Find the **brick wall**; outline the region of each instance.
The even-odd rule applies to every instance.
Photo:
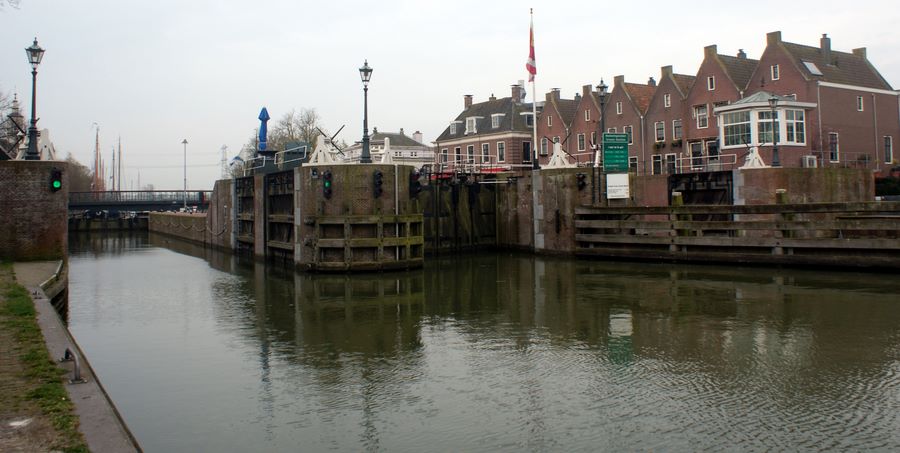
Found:
[[[1,161],[0,166],[0,258],[15,261],[64,259],[67,252],[68,167],[66,162],[58,161]],[[63,170],[63,188],[56,192],[51,192],[49,183],[52,169]]]

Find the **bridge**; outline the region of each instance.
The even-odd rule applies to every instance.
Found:
[[[113,191],[91,192],[69,192],[69,212],[97,212],[106,211],[112,213],[113,211],[124,212],[133,211],[137,212],[146,211],[177,211],[187,205],[188,209],[195,208],[203,212],[208,208],[211,191],[152,191]]]

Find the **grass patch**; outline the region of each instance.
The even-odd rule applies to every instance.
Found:
[[[0,266],[0,303],[0,316],[4,328],[9,330],[18,341],[19,358],[24,364],[26,369],[25,373],[34,386],[23,397],[36,403],[61,435],[64,444],[54,446],[59,450],[67,452],[77,453],[89,451],[81,434],[78,430],[78,418],[74,414],[74,407],[63,385],[63,371],[49,356],[40,327],[38,326],[34,304],[27,290],[13,281],[12,264],[3,262]]]

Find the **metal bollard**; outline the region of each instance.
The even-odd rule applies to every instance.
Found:
[[[86,383],[87,381],[82,378],[81,374],[80,365],[80,361],[77,355],[70,348],[66,348],[65,352],[64,357],[59,360],[59,362],[74,361],[73,373],[72,380],[71,378],[68,383],[73,384]]]

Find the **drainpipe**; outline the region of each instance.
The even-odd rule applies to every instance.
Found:
[[[395,225],[395,239],[399,240],[399,224],[397,219],[399,216],[399,194],[398,171],[398,164],[394,163],[394,191]],[[397,246],[395,248],[395,260],[399,262],[400,255],[399,251],[401,247]]]
[[[884,159],[878,159],[878,133],[877,114],[877,110],[876,97],[874,93],[871,94],[872,100],[873,123],[874,135],[874,148],[875,168],[879,170]]]
[[[821,88],[821,84],[817,81],[816,85],[817,89],[817,106],[818,128],[818,133],[819,143],[821,158],[821,166],[824,167],[826,162],[825,157],[825,149],[823,139],[822,129],[823,129],[822,119]]]

